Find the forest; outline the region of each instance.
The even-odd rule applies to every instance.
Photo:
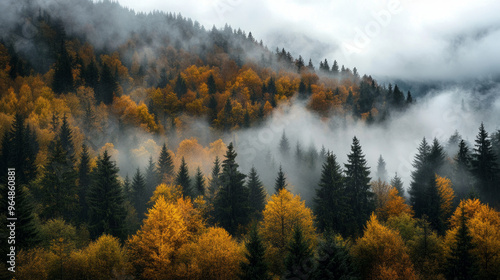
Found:
[[[500,130],[485,122],[475,123],[474,138],[464,137],[459,132],[428,138],[428,131],[405,144],[411,147],[411,162],[407,174],[394,172],[401,159],[391,155],[384,159],[385,148],[376,149],[366,131],[389,131],[394,122],[420,111],[426,97],[395,85],[377,82],[371,75],[361,75],[356,67],[341,65],[334,59],[315,62],[286,51],[286,46],[272,50],[250,33],[228,26],[208,29],[189,18],[165,12],[139,13],[109,1],[72,0],[68,1],[10,0],[3,2],[0,23],[0,197],[1,279],[500,279]],[[306,126],[318,128],[312,136],[297,131]],[[462,101],[460,114],[473,106]],[[359,135],[345,132],[354,126]],[[320,135],[323,129],[336,137]]]

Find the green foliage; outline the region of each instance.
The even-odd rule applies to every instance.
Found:
[[[249,233],[249,240],[245,243],[246,251],[245,256],[246,260],[240,264],[241,270],[240,280],[270,280],[267,263],[265,259],[265,246],[262,241],[258,233],[256,226],[253,226]]]
[[[161,182],[165,182],[167,178],[172,178],[174,175],[174,167],[172,158],[166,147],[166,144],[163,144],[158,161],[158,172],[160,176]]]
[[[300,226],[296,225],[294,229],[293,236],[291,241],[289,245],[288,252],[287,256],[285,260],[285,279],[308,279],[311,272],[313,268],[313,253],[307,241],[304,237]]]
[[[184,197],[185,196],[193,196],[193,192],[191,189],[191,178],[189,177],[189,173],[187,165],[184,159],[184,157],[182,157],[181,164],[175,181],[176,185],[180,185],[182,188]]]
[[[359,279],[358,270],[355,265],[347,247],[344,241],[339,236],[335,236],[331,234],[325,234],[325,239],[321,240],[318,246],[318,251],[316,261],[316,265],[311,275],[311,279],[328,279],[351,280]]]
[[[254,167],[252,167],[248,176],[248,180],[247,185],[249,192],[249,205],[250,209],[249,210],[251,217],[259,219],[262,215],[262,211],[264,210],[266,202],[267,193]]]
[[[197,170],[195,177],[194,187],[195,191],[196,189],[197,195],[202,195],[202,197],[205,193],[205,179],[201,171],[200,167],[198,167]]]
[[[278,173],[278,175],[275,181],[275,191],[277,194],[280,190],[285,189],[286,189],[287,186],[286,179],[285,175],[282,169],[282,168],[281,164]]]
[[[146,204],[149,200],[148,194],[146,188],[146,181],[144,177],[140,171],[140,168],[137,168],[136,172],[133,178],[131,187],[132,191],[131,193],[132,201],[134,207],[138,215],[141,220],[143,219],[146,212]]]

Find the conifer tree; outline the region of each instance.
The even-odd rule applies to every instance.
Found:
[[[145,192],[148,199],[153,195],[153,193],[160,181],[159,178],[159,174],[155,163],[153,160],[152,156],[149,157],[148,165],[146,168],[145,172],[145,176],[146,186]]]
[[[172,158],[166,147],[166,146],[165,142],[162,147],[158,161],[158,171],[161,182],[165,182],[167,177],[168,178],[172,178],[174,175],[174,167]]]
[[[261,218],[261,213],[265,207],[267,194],[261,181],[254,167],[252,167],[248,176],[248,180],[247,185],[249,192],[249,208],[250,215],[256,218]]]
[[[286,189],[287,186],[286,179],[285,175],[282,169],[282,166],[280,165],[277,178],[276,177],[275,184],[275,192],[278,193],[279,193],[280,190],[285,189]]]
[[[311,279],[337,279],[352,280],[359,279],[358,271],[348,250],[341,240],[331,234],[326,234],[325,240],[320,241],[318,248],[318,256],[317,263],[311,276]]]
[[[422,211],[422,215],[427,217],[427,219],[430,223],[433,229],[434,229],[440,234],[444,234],[444,222],[442,219],[441,198],[436,181],[435,177],[430,179],[430,180],[425,193],[425,202],[426,204]]]
[[[101,102],[107,105],[111,104],[113,102],[113,98],[117,95],[118,83],[115,77],[112,73],[111,70],[107,64],[103,63],[101,68],[102,68],[99,82],[98,89],[96,92],[96,100],[99,104]]]
[[[53,91],[58,94],[67,93],[74,90],[72,70],[72,60],[70,56],[67,52],[66,48],[63,40],[60,47],[61,49],[56,62],[54,69],[54,74],[52,86]]]
[[[214,165],[212,169],[211,176],[207,190],[208,191],[207,196],[209,200],[213,200],[213,199],[217,193],[220,186],[220,178],[219,180],[220,172],[220,163],[219,158],[217,155],[214,161]]]
[[[232,142],[230,143],[226,152],[225,159],[222,165],[222,172],[220,176],[220,182],[221,186],[217,195],[214,203],[215,217],[222,227],[227,230],[230,234],[234,234],[237,232],[238,226],[244,226],[248,221],[249,216],[248,197],[248,190],[244,184],[245,175],[239,172],[238,168],[239,166],[235,160],[237,154],[234,150]]]
[[[358,139],[354,136],[351,148],[351,152],[348,156],[348,162],[345,166],[345,181],[347,200],[351,207],[352,211],[351,221],[348,226],[351,234],[359,234],[366,222],[369,218],[371,213],[374,209],[373,194],[370,190],[369,181],[370,183],[370,172],[360,146]]]
[[[382,155],[380,155],[378,160],[377,169],[377,176],[379,180],[383,181],[387,181],[388,177],[386,167],[386,163],[382,157]]]
[[[296,225],[294,229],[293,236],[288,249],[288,254],[285,260],[285,279],[308,279],[311,272],[313,268],[313,253],[308,243],[304,237],[300,226]]]
[[[177,95],[180,98],[187,93],[188,88],[185,80],[180,73],[179,73],[175,82],[174,91]]]
[[[149,200],[149,197],[147,193],[146,185],[146,181],[139,168],[137,168],[136,172],[132,180],[131,191],[132,202],[140,219],[142,220],[146,211],[146,205]]]
[[[204,196],[205,194],[205,179],[202,172],[201,171],[200,167],[198,167],[197,170],[195,177],[194,188],[195,191],[196,189],[197,194],[200,195]]]
[[[123,190],[125,201],[133,202],[132,201],[132,194],[133,196],[132,184],[129,176],[127,172],[123,184]]]
[[[59,137],[62,147],[66,152],[67,156],[69,160],[74,161],[75,159],[75,152],[71,128],[69,126],[68,121],[66,115],[63,115],[62,122],[60,130]]]
[[[118,169],[106,150],[103,155],[98,158],[97,167],[94,173],[92,183],[87,198],[88,198],[89,212],[90,217],[89,222],[89,230],[93,240],[103,234],[110,234],[123,240],[126,238],[126,225],[125,221],[126,215],[126,211],[124,207],[124,199],[120,184],[118,180]]]
[[[473,192],[473,183],[471,171],[471,165],[472,157],[468,147],[464,140],[460,140],[458,146],[458,150],[457,154],[454,159],[454,164],[455,162],[453,173],[454,173],[452,178],[453,180],[454,189],[456,190],[457,196],[459,199],[466,198],[467,194]]]
[[[404,193],[405,191],[403,187],[403,183],[401,177],[398,176],[397,171],[395,175],[393,178],[392,178],[390,183],[391,185],[392,186],[397,189],[400,196],[403,197],[404,197]]]
[[[288,138],[287,138],[284,129],[280,140],[279,147],[280,152],[282,156],[288,156],[290,151],[290,146]]]
[[[191,179],[189,176],[189,171],[186,163],[184,157],[182,157],[181,162],[178,173],[177,174],[175,182],[176,184],[182,187],[184,196],[192,196],[191,183]]]
[[[268,272],[268,266],[265,257],[265,247],[258,233],[256,226],[253,226],[249,233],[249,240],[245,244],[247,252],[245,254],[246,262],[242,262],[240,266],[241,271],[240,280],[270,280],[271,278]]]
[[[410,186],[409,192],[410,198],[410,202],[412,207],[415,212],[416,217],[421,217],[424,212],[424,208],[426,207],[425,192],[430,181],[430,180],[434,178],[433,174],[433,170],[431,170],[429,162],[429,156],[431,152],[431,148],[428,144],[424,137],[418,149],[418,153],[415,157],[413,164],[414,170],[411,175],[412,179]]]
[[[491,141],[484,127],[483,123],[481,123],[477,137],[476,136],[474,151],[471,162],[472,166],[472,171],[478,181],[478,188],[486,199],[493,201],[500,196],[500,188],[496,183],[498,179],[498,174],[499,168],[497,164],[497,159],[492,149]]]
[[[213,74],[211,73],[208,78],[207,80],[208,92],[211,95],[215,94],[217,90],[215,80]]]
[[[346,192],[341,166],[337,163],[335,155],[328,153],[326,160],[324,164],[318,189],[316,189],[316,195],[314,199],[313,209],[316,216],[317,225],[319,230],[324,231],[332,231],[344,234],[346,233],[345,225],[350,214],[350,209],[347,203]]]

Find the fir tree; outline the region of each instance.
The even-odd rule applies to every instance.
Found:
[[[179,73],[175,82],[174,91],[177,95],[180,98],[187,93],[188,88],[185,80],[180,73]]]
[[[351,207],[352,211],[351,222],[349,225],[351,234],[359,234],[374,209],[373,198],[372,200],[373,194],[370,190],[369,181],[370,183],[370,172],[360,146],[358,139],[354,136],[351,148],[351,152],[348,156],[348,162],[345,166],[345,181],[347,200]]]
[[[159,176],[162,182],[166,182],[167,181],[174,176],[174,167],[172,158],[166,147],[166,146],[165,142],[162,147],[158,161],[158,170]]]
[[[386,167],[386,163],[382,157],[382,155],[380,155],[378,160],[377,169],[377,176],[379,180],[383,181],[387,181],[388,177]]]
[[[92,238],[94,239],[104,234],[109,234],[124,240],[126,237],[126,226],[125,219],[127,214],[124,205],[124,199],[120,184],[118,180],[118,169],[112,160],[106,150],[102,156],[98,158],[96,171],[94,173],[92,183],[88,195],[89,215],[90,213],[89,226],[89,230]]]
[[[64,113],[62,120],[62,122],[60,130],[59,137],[62,147],[66,152],[67,156],[69,160],[74,161],[75,159],[75,151],[73,141],[71,128],[69,126],[67,118],[65,114]]]
[[[285,279],[308,279],[313,267],[313,253],[308,243],[304,237],[300,226],[296,225],[294,229],[293,236],[288,249],[288,254],[285,260]]]
[[[146,187],[145,191],[145,195],[148,199],[152,196],[154,191],[159,183],[159,176],[158,171],[154,162],[152,158],[152,156],[151,155],[148,162],[148,166],[146,167],[145,176]]]
[[[211,73],[208,78],[207,80],[208,92],[211,95],[215,94],[217,90],[215,80],[213,74]]]
[[[185,196],[193,196],[193,193],[191,189],[191,178],[189,177],[189,173],[187,165],[185,161],[184,157],[182,157],[181,162],[178,173],[177,174],[175,182],[176,184],[182,187],[184,197]]]
[[[234,150],[232,143],[229,143],[227,151],[222,166],[222,172],[220,176],[220,182],[221,186],[214,201],[215,216],[220,225],[224,228],[231,234],[236,234],[238,226],[245,226],[249,218],[248,195],[248,190],[244,185],[244,180],[246,176],[238,171],[238,165],[235,160],[237,154]]]
[[[403,197],[404,197],[404,195],[405,191],[403,187],[403,183],[401,177],[398,176],[397,171],[395,175],[393,178],[392,177],[390,184],[397,189],[400,196]]]
[[[425,193],[425,201],[426,205],[422,211],[422,215],[425,215],[433,228],[440,234],[444,234],[444,221],[442,220],[441,199],[438,188],[436,182],[436,177],[430,179],[428,186]]]
[[[72,70],[72,60],[70,56],[67,52],[65,45],[64,47],[64,42],[61,42],[61,50],[58,56],[54,69],[54,75],[52,84],[52,88],[55,93],[60,94],[69,92],[74,91],[73,79]]]
[[[428,144],[424,137],[418,149],[418,153],[415,157],[413,164],[414,170],[411,175],[412,179],[409,190],[410,200],[411,205],[417,217],[421,217],[424,212],[424,208],[426,207],[425,192],[430,181],[430,180],[434,178],[433,174],[433,170],[430,169],[429,156],[431,152],[431,148]]]
[[[471,164],[472,158],[468,147],[464,140],[460,140],[460,142],[458,145],[458,151],[456,156],[454,159],[455,164],[454,166],[453,182],[454,188],[457,194],[457,197],[459,200],[466,197],[467,194],[473,191],[473,182],[472,177],[470,172],[471,168]]]
[[[197,170],[195,177],[194,188],[196,191],[198,195],[200,195],[204,196],[205,194],[205,179],[202,172],[201,171],[200,167],[198,167]]]
[[[498,185],[496,183],[499,169],[497,163],[497,158],[493,151],[490,139],[484,127],[483,123],[481,123],[477,137],[476,136],[474,151],[471,162],[472,166],[472,171],[478,181],[478,188],[484,197],[491,201],[497,201],[496,199],[500,193]]]
[[[132,202],[135,209],[138,215],[141,220],[143,219],[146,212],[146,205],[149,200],[149,197],[146,188],[146,181],[139,168],[137,168],[136,172],[132,180],[131,191]]]
[[[90,157],[87,146],[84,144],[82,144],[82,151],[80,155],[80,161],[78,167],[78,195],[80,203],[80,213],[79,217],[81,222],[83,223],[88,221],[88,210],[87,195],[91,182],[90,176],[91,172],[90,161]]]
[[[347,232],[345,226],[350,214],[350,209],[347,204],[346,193],[344,186],[344,180],[341,167],[336,160],[336,156],[330,153],[329,153],[324,164],[318,189],[316,189],[316,195],[314,199],[313,209],[316,216],[317,225],[319,230],[324,231],[328,231],[330,230],[344,234]]]
[[[288,138],[287,138],[284,129],[283,131],[279,145],[279,149],[282,156],[288,156],[290,151],[290,146]]]
[[[213,199],[216,195],[220,186],[220,178],[219,180],[220,172],[220,162],[218,157],[217,155],[214,161],[214,165],[212,169],[211,176],[208,187],[208,191],[207,196],[209,200],[213,200]]]
[[[319,243],[318,248],[318,255],[317,264],[311,276],[311,279],[333,279],[352,280],[359,279],[358,270],[355,266],[349,251],[340,239],[330,234],[326,234],[326,238]]]
[[[254,167],[252,167],[248,176],[248,180],[247,185],[249,192],[249,199],[250,215],[256,218],[261,218],[261,213],[265,207],[267,194],[261,181]]]
[[[253,226],[249,234],[249,240],[245,244],[246,250],[245,257],[247,261],[240,264],[241,271],[240,280],[270,280],[271,278],[268,272],[268,266],[265,257],[265,247],[258,233],[257,227]]]
[[[96,100],[98,103],[101,102],[107,105],[111,104],[115,95],[117,94],[118,88],[118,83],[115,77],[112,73],[111,70],[107,64],[103,63],[101,69],[102,67],[98,89],[96,92]]]
[[[132,202],[132,198],[133,192],[131,183],[129,175],[127,173],[124,180],[123,185],[123,189],[124,197],[126,201]]]
[[[275,184],[275,193],[279,193],[280,190],[285,189],[286,189],[287,186],[286,179],[285,175],[282,169],[282,166],[280,165],[277,178],[276,177]]]

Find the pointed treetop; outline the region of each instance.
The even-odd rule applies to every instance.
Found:
[[[282,167],[280,164],[278,175],[275,182],[275,192],[278,193],[279,193],[280,190],[285,189],[286,189],[287,186],[286,179],[285,175],[282,169]]]

